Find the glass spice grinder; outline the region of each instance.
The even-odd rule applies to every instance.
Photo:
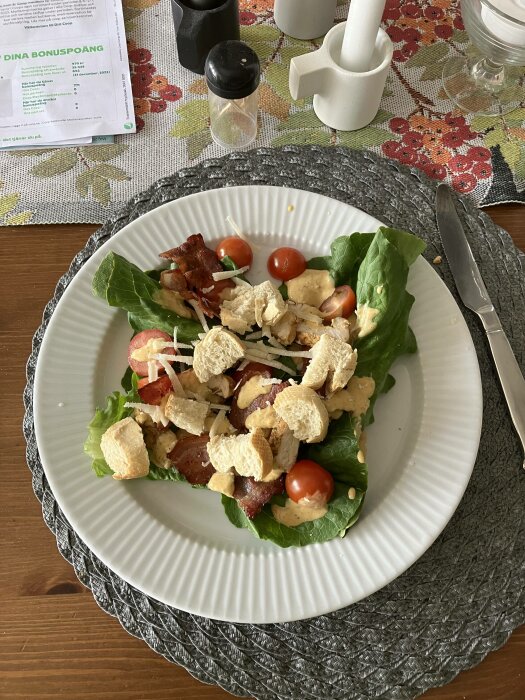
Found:
[[[208,89],[210,124],[211,134],[217,144],[228,149],[237,149],[246,147],[255,139],[257,132],[258,90],[260,79],[260,64],[257,54],[244,42],[236,40],[228,40],[216,44],[210,51],[206,59],[205,72]]]

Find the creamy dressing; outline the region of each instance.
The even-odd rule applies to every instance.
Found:
[[[268,394],[271,390],[271,385],[261,385],[262,375],[255,375],[248,380],[240,389],[237,399],[237,405],[240,409],[244,409],[251,405],[254,400],[260,396]]]
[[[377,324],[374,320],[379,313],[379,309],[377,309],[370,307],[366,303],[359,306],[356,313],[359,330],[358,337],[361,338],[366,336],[373,332],[377,326]]]
[[[289,300],[293,301],[299,304],[306,304],[314,307],[318,307],[329,297],[334,293],[335,289],[334,283],[332,278],[327,270],[320,270],[306,269],[302,274],[286,282],[287,291]]]
[[[299,502],[295,502],[290,499],[286,500],[285,506],[272,505],[272,514],[277,522],[288,527],[295,527],[305,522],[313,521],[322,518],[328,511],[327,503],[321,504],[314,499],[307,499],[303,498]]]
[[[245,421],[246,426],[250,431],[256,428],[269,429],[275,427],[278,419],[274,407],[272,405],[256,410],[247,417]]]
[[[156,291],[152,297],[153,301],[185,318],[192,318],[191,310],[185,305],[184,301],[178,292],[164,288]]]
[[[381,295],[383,291],[384,287],[384,285],[379,285],[376,289],[376,293],[379,295]]]
[[[370,398],[373,394],[375,389],[375,380],[371,377],[358,377],[354,375],[349,381],[346,388],[339,391],[325,401],[325,406],[330,415],[341,410],[351,412],[356,416],[361,415],[367,411],[370,403]]]

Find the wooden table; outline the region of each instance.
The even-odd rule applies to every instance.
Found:
[[[25,444],[21,429],[23,412],[22,394],[25,383],[25,363],[30,352],[32,335],[40,323],[44,305],[51,298],[57,280],[67,269],[71,260],[96,227],[85,225],[0,228],[0,297],[2,301],[0,313],[2,400],[2,427],[0,431],[1,481],[0,540],[1,544],[0,603],[1,654],[0,661],[0,698],[60,698],[71,700],[86,698],[119,698],[123,700],[232,698],[218,687],[204,685],[151,651],[144,643],[128,635],[117,622],[99,609],[90,592],[79,583],[72,568],[59,554],[54,538],[43,522],[40,505],[32,492],[30,473],[25,462]],[[423,697],[430,700],[523,700],[525,696],[525,629],[525,625],[515,632],[503,648],[490,654],[477,668],[463,673],[447,686],[429,691]],[[496,222],[510,232],[516,244],[525,251],[525,208],[508,204],[487,210]]]

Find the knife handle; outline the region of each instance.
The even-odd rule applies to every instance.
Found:
[[[481,316],[501,384],[513,423],[525,452],[525,381],[511,346],[498,318],[494,310]],[[525,470],[525,460],[522,466]]]

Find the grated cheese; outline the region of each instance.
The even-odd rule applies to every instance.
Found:
[[[215,285],[210,285],[212,286],[204,288],[200,291],[204,294],[207,294],[212,291],[215,287]]]
[[[243,342],[244,346],[248,349],[249,352],[263,353],[269,355],[275,354],[290,357],[299,357],[311,359],[312,355],[311,351],[293,351],[282,348],[278,348],[266,345],[262,343]]]
[[[249,363],[249,361],[245,359],[240,363],[240,364],[237,369],[237,371],[241,371],[245,369]],[[235,390],[238,386],[240,382],[238,382],[234,389]]]
[[[221,410],[216,416],[211,426],[209,431],[209,435],[210,439],[216,435],[217,434],[217,430],[220,424],[225,417],[226,413],[225,410]]]
[[[164,360],[170,362],[176,361],[185,364],[193,365],[193,357],[190,356],[178,355],[175,357],[172,355],[161,354],[153,355],[153,358],[159,361]]]
[[[206,333],[210,330],[206,320],[204,315],[198,304],[195,300],[188,300],[188,303],[192,306],[197,316],[198,320],[201,324]]]
[[[212,275],[214,281],[219,281],[236,277],[247,272],[250,268],[250,266],[244,266],[235,270],[226,270],[218,272],[213,272]]]
[[[280,369],[291,375],[296,373],[288,367],[282,363],[276,360],[271,360],[266,357],[261,356],[253,355],[247,352],[245,358],[250,361],[268,365],[277,369]]]
[[[262,338],[263,334],[261,330],[250,333],[250,334],[245,336],[245,340],[257,340]]]
[[[282,380],[277,378],[269,378],[263,377],[259,382],[260,386],[266,386],[271,385],[278,384],[282,383]]]
[[[233,277],[235,278],[232,278],[235,285],[239,286],[252,288],[252,286],[249,282],[238,277]]]
[[[226,221],[231,227],[236,235],[242,240],[243,240],[251,246],[254,251],[260,248],[250,240],[247,235],[243,233],[241,229],[231,216],[227,216]]]
[[[166,428],[169,424],[169,420],[164,413],[160,407],[160,406],[137,402],[127,402],[123,405],[127,408],[134,408],[142,411],[150,416],[154,422],[158,423],[160,422]]]
[[[313,328],[304,324],[299,324],[297,328],[298,332],[312,333],[316,335],[321,335],[326,334],[338,338],[340,337],[336,329],[323,325],[319,325],[319,328]]]
[[[175,394],[184,398],[186,395],[183,388],[181,383],[177,375],[170,364],[161,358],[159,361],[166,373],[170,380],[175,393]]]
[[[147,364],[148,366],[148,382],[152,382],[157,380],[158,378],[158,372],[157,363],[153,360],[148,360]]]

